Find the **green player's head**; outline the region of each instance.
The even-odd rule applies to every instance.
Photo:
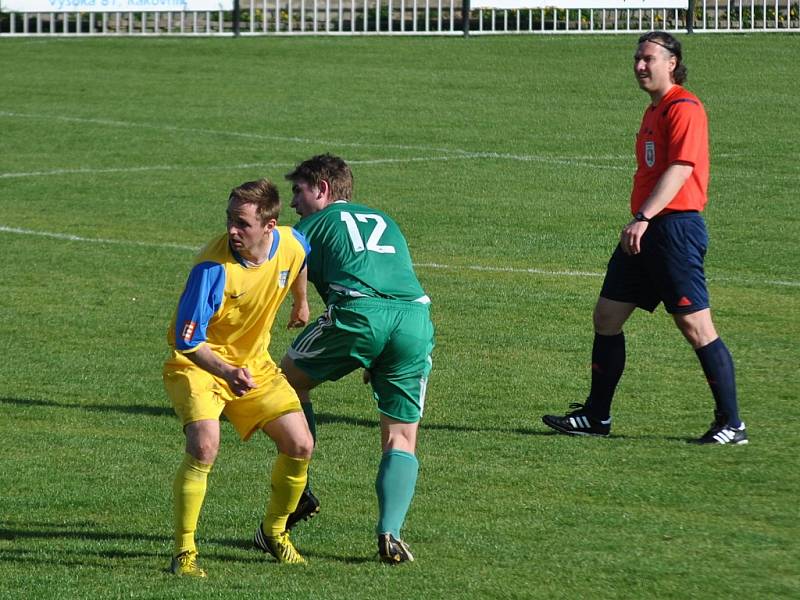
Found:
[[[341,157],[327,154],[317,155],[300,163],[290,173],[286,174],[286,179],[294,183],[302,182],[319,189],[322,181],[326,181],[330,191],[330,197],[332,201],[352,199],[353,179],[351,169]]]

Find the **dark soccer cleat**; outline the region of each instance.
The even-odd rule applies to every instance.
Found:
[[[378,535],[378,550],[381,561],[388,564],[399,564],[405,562],[413,562],[414,558],[407,544],[401,540],[396,538],[390,533],[382,533]]]
[[[320,502],[310,490],[306,489],[303,492],[296,508],[289,516],[287,521],[286,530],[289,531],[301,520],[306,521],[318,514],[320,510]]]
[[[264,533],[260,524],[254,536],[254,543],[255,547],[264,552],[272,555],[279,563],[290,564],[306,564],[306,560],[300,555],[290,540],[288,530],[276,536],[267,536]]]
[[[726,444],[743,445],[748,443],[748,438],[746,433],[745,424],[742,422],[738,428],[732,427],[726,424],[721,424],[716,421],[711,424],[710,429],[702,436],[695,440],[691,440],[691,443],[703,445],[708,444],[715,444],[722,445]]]
[[[584,405],[579,403],[571,403],[569,407],[575,409],[564,416],[546,415],[541,418],[544,424],[561,433],[571,435],[594,436],[608,436],[610,432],[611,417],[607,420],[603,421],[590,416],[585,410]]]

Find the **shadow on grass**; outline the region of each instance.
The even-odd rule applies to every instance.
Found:
[[[649,434],[640,434],[636,435],[624,434],[613,434],[606,436],[568,435],[551,430],[539,431],[535,434],[551,437],[561,437],[565,439],[569,438],[581,440],[601,440],[597,443],[613,443],[614,440],[631,441],[657,441],[680,442],[688,444],[694,442],[696,438],[688,436],[668,436]],[[603,440],[611,440],[607,442]]]
[[[95,531],[95,523],[83,522],[66,525],[53,523],[39,522],[20,524],[0,520],[0,540],[16,542],[15,547],[0,549],[0,562],[39,562],[43,559],[30,555],[38,551],[37,541],[46,542],[48,549],[59,552],[58,564],[107,567],[105,560],[143,558],[158,558],[169,562],[169,552],[114,549],[99,549],[96,542],[127,542],[132,545],[155,542],[167,548],[171,545],[171,537],[160,535]],[[209,559],[226,562],[259,563],[275,561],[254,547],[252,541],[238,538],[211,538],[202,541],[202,555]],[[376,557],[356,556],[346,556],[310,551],[302,547],[302,554],[309,559],[319,559],[351,564],[376,563]],[[66,551],[72,558],[64,557],[65,549],[57,547],[57,540],[69,541],[72,545],[75,540],[86,541],[86,546],[78,549],[71,545]],[[238,552],[226,552],[224,548],[234,549]],[[31,542],[26,546],[25,541]]]
[[[501,428],[481,426],[475,426],[455,425],[436,423],[428,423],[423,420],[420,426],[421,430],[430,431],[440,431],[468,433],[507,433],[525,435],[549,435],[550,432],[526,427],[510,428]],[[316,418],[317,424],[327,424],[331,423],[351,425],[361,427],[379,429],[379,421],[376,419],[368,419],[339,415],[323,412],[316,412]]]
[[[309,550],[305,545],[298,544],[298,549],[305,558],[310,559],[316,558],[344,563],[347,564],[362,564],[366,563],[377,562],[377,551],[375,557],[355,556],[345,556]],[[253,551],[258,558],[252,560],[261,561],[266,560],[271,561],[270,557],[265,557],[262,551],[255,549],[252,541],[248,540],[225,538],[214,538],[205,540],[207,544],[234,548],[246,551]],[[204,554],[217,558],[216,553],[210,552]]]
[[[116,412],[126,414],[154,416],[174,418],[175,414],[171,407],[167,406],[82,404],[73,402],[61,402],[53,400],[22,398],[0,397],[0,404],[4,404],[20,406],[35,406],[86,411],[103,413]],[[456,425],[437,423],[427,423],[423,421],[422,429],[432,431],[443,431],[461,433],[507,433],[523,435],[548,435],[548,432],[525,427],[509,428],[503,428],[480,426]],[[340,415],[324,412],[316,412],[316,419],[318,424],[341,424],[375,429],[379,428],[379,420]]]
[[[83,404],[40,399],[0,397],[0,404],[23,406],[36,406],[71,409],[104,413],[112,412],[174,418],[174,413],[171,407],[148,406],[144,405],[113,405]],[[504,428],[480,426],[456,425],[437,423],[427,423],[423,421],[421,426],[422,430],[464,433],[486,433],[509,434],[550,437],[564,435],[548,429],[535,429],[531,427],[518,427]],[[379,428],[379,420],[339,415],[326,412],[316,412],[317,424],[340,424],[375,429]],[[692,437],[664,436],[643,434],[639,435],[614,434],[605,439],[613,439],[630,441],[647,440],[675,441],[687,443],[693,441]],[[590,436],[572,436],[576,437],[592,437]]]
[[[89,522],[78,522],[67,525],[43,522],[27,522],[23,524],[0,520],[0,540],[16,542],[14,547],[0,549],[0,562],[42,562],[42,557],[32,556],[42,546],[36,541],[46,543],[49,550],[59,553],[58,564],[107,567],[105,560],[143,558],[158,558],[169,562],[169,551],[151,551],[97,548],[99,542],[126,542],[133,546],[144,543],[157,543],[165,548],[170,548],[171,538],[165,535],[96,531],[96,524]],[[223,538],[201,540],[203,557],[224,562],[261,563],[272,560],[255,548],[251,540]],[[352,564],[372,562],[371,558],[356,556],[340,556],[311,552],[303,550],[303,556],[332,560]],[[85,547],[77,548],[73,545],[75,540],[87,542]],[[58,547],[58,540],[70,543],[69,549]],[[238,552],[225,551],[226,547]],[[65,552],[73,558],[64,557]]]
[[[174,412],[170,406],[124,405],[111,405],[85,404],[28,398],[18,398],[0,397],[0,404],[6,404],[20,406],[35,406],[59,408],[72,409],[78,409],[83,411],[98,412],[102,413],[115,412],[126,414],[157,416],[165,416],[174,417]]]
[[[21,524],[2,521],[0,525],[0,540],[16,541],[30,539],[52,540],[57,539],[75,539],[91,541],[113,541],[122,540],[136,543],[143,542],[162,542],[166,544],[169,540],[168,536],[145,534],[96,531],[96,525],[92,523],[75,523],[67,525],[62,524],[38,522]]]

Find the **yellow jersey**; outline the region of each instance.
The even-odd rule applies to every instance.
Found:
[[[266,260],[260,265],[250,265],[230,247],[227,233],[213,240],[197,256],[168,331],[168,342],[173,351],[167,363],[174,367],[187,366],[193,363],[183,355],[194,351],[204,343],[227,363],[243,367],[255,360],[271,359],[268,352],[273,322],[279,308],[295,279],[305,266],[309,248],[304,237],[289,227],[280,226],[273,229],[273,240]]]

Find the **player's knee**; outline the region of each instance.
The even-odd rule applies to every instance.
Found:
[[[192,442],[187,444],[187,452],[195,459],[205,464],[213,464],[217,456],[219,449],[219,443],[212,440],[195,440]]]
[[[220,441],[219,434],[219,423],[208,420],[192,422],[185,427],[186,443],[186,452],[199,461],[205,464],[213,464],[218,454]]]
[[[309,460],[313,454],[314,442],[310,433],[307,435],[296,435],[282,443],[279,451],[294,458]]]
[[[407,428],[409,429],[394,430],[384,433],[383,440],[382,449],[384,453],[391,450],[398,450],[414,454],[416,446],[416,429]]]
[[[600,308],[596,308],[593,315],[593,323],[594,331],[599,334],[609,336],[618,334],[621,330],[621,326],[618,321],[607,311],[605,311]]]
[[[314,443],[313,439],[310,434],[303,442],[302,444],[298,445],[296,457],[308,460],[310,459],[313,453],[314,447]]]
[[[700,348],[709,344],[719,337],[717,333],[710,315],[710,311],[706,310],[684,315],[679,314],[673,315],[674,321],[685,338],[694,349]]]
[[[704,328],[688,327],[681,330],[684,336],[691,346],[695,349],[701,348],[711,343],[719,337],[715,330],[712,328]]]
[[[609,336],[619,334],[628,318],[635,307],[635,305],[627,303],[613,301],[600,297],[595,307],[593,314],[593,321],[594,331],[599,334]]]

